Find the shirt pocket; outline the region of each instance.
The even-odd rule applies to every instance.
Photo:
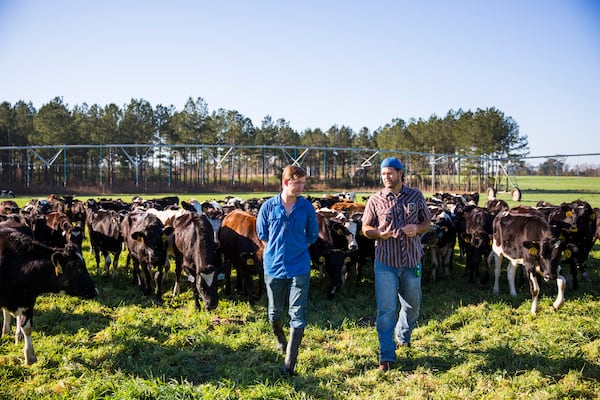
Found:
[[[387,228],[395,226],[394,225],[394,213],[392,209],[381,212],[379,216],[379,222],[378,226],[379,230],[383,231],[387,230]]]

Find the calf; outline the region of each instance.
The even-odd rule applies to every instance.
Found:
[[[570,230],[567,241],[570,251],[565,251],[565,257],[564,262],[570,265],[570,271],[573,289],[578,290],[578,272],[581,272],[583,279],[590,282],[590,278],[585,270],[585,264],[594,245],[597,226],[597,218],[596,213],[589,203],[579,200],[575,200],[569,204],[575,215],[575,227]]]
[[[469,275],[469,282],[474,284],[476,276],[478,279],[481,262],[491,253],[491,245],[493,233],[493,224],[494,214],[491,213],[488,208],[483,208],[475,206],[465,208],[460,220],[464,221],[464,232],[460,233],[465,247],[466,265],[466,269]],[[480,283],[487,281],[487,268],[483,279],[479,279]]]
[[[452,258],[454,249],[456,242],[456,227],[449,213],[438,207],[430,207],[432,216],[430,229],[421,236],[421,242],[424,246],[424,250],[429,252],[432,267],[430,280],[433,284],[436,280],[438,268],[443,268],[443,273],[447,279],[450,275],[450,270],[452,266]]]
[[[11,315],[17,316],[17,327],[16,338],[21,333],[24,338],[24,348],[25,364],[30,365],[37,361],[31,339],[33,310],[38,295],[44,293],[56,293],[63,292],[69,295],[90,299],[97,295],[97,291],[89,275],[83,258],[79,250],[71,243],[60,249],[47,247],[15,229],[3,225],[0,229],[0,305],[3,309],[5,319],[2,334],[8,333]]]
[[[165,227],[163,223],[154,215],[140,210],[129,212],[121,223],[121,231],[123,238],[128,250],[128,254],[133,264],[133,272],[134,280],[145,295],[151,294],[152,290],[150,271],[154,268],[158,271],[154,274],[155,288],[155,299],[158,303],[162,303],[162,282],[165,270],[167,255],[168,236],[173,233],[173,227]]]
[[[336,291],[343,286],[344,269],[347,261],[350,261],[350,254],[358,249],[355,237],[345,225],[346,221],[338,216],[338,213],[332,210],[326,210],[322,209],[317,211],[317,217],[319,228],[319,234],[318,238],[309,248],[312,264],[319,269],[321,275],[325,272],[329,279],[329,285],[327,295],[328,299],[332,299]],[[356,229],[356,223],[354,223],[354,229]]]
[[[260,298],[264,284],[263,259],[264,244],[258,238],[256,231],[256,216],[249,212],[239,209],[235,209],[223,218],[219,234],[219,241],[225,265],[225,286],[226,293],[231,293],[231,288],[230,277],[232,268],[236,268],[238,288],[248,296],[249,303],[253,304],[256,298]],[[259,284],[256,290],[253,289],[253,278],[258,275]]]
[[[196,308],[200,310],[199,296],[201,296],[207,310],[212,310],[218,306],[218,282],[217,277],[220,267],[218,260],[212,227],[207,218],[203,215],[195,213],[189,213],[177,217],[173,222],[174,234],[173,234],[176,271],[174,294],[179,291],[179,281],[182,270],[186,272],[192,284]]]
[[[515,281],[516,266],[520,264],[524,266],[529,283],[532,300],[531,312],[534,316],[537,312],[538,298],[540,289],[538,276],[542,276],[545,281],[556,280],[558,289],[558,294],[553,306],[556,311],[564,304],[564,294],[566,283],[565,277],[561,275],[561,268],[559,263],[564,245],[559,239],[553,237],[550,226],[542,214],[531,208],[519,207],[518,209],[499,213],[493,220],[493,239],[491,255],[495,262],[495,271],[494,294],[499,294],[499,280],[502,260],[504,256],[510,261],[507,270],[507,276],[511,295],[516,296]]]
[[[99,209],[95,211],[87,209],[86,223],[88,230],[90,245],[95,258],[98,276],[101,272],[100,263],[100,254],[102,254],[104,261],[104,275],[107,276],[111,275],[110,270],[112,264],[112,277],[115,278],[117,271],[119,257],[122,250],[123,242],[120,225],[121,217],[115,210],[109,210]],[[113,258],[110,258],[111,254]]]
[[[4,200],[0,201],[0,214],[5,215],[11,214],[15,214],[19,213],[20,210],[18,204],[13,200]]]
[[[52,241],[50,244],[56,247],[63,247],[68,242],[73,243],[81,249],[83,240],[83,230],[81,226],[74,225],[65,212],[56,211],[44,215],[46,224],[50,228]]]

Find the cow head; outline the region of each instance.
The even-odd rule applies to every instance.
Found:
[[[162,224],[151,224],[141,231],[136,231],[131,234],[132,239],[140,244],[138,248],[141,252],[144,260],[153,266],[164,265],[166,261],[167,254],[168,238],[173,232],[173,227],[163,227]]]
[[[65,247],[54,252],[51,257],[51,261],[55,269],[55,273],[58,279],[60,285],[60,289],[69,295],[76,296],[88,299],[94,298],[98,292],[87,270],[85,262],[79,249],[74,244],[67,244]]]
[[[565,243],[555,238],[546,238],[539,242],[535,241],[524,241],[523,245],[527,250],[526,258],[531,262],[531,265],[535,265],[536,272],[543,277],[545,281],[556,280],[559,274],[561,268],[559,264],[565,245]]]

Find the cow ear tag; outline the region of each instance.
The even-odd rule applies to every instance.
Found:
[[[136,238],[136,242],[141,243],[143,240],[141,236],[139,236]]]
[[[249,266],[253,266],[254,264],[254,260],[253,258],[249,258],[246,260],[246,264]]]
[[[58,261],[55,265],[55,273],[57,277],[61,274],[63,273],[62,267]]]
[[[572,254],[570,249],[565,249],[563,252],[564,257],[567,258],[571,258]]]
[[[325,257],[324,256],[320,256],[319,258],[319,262],[322,263],[326,262],[325,261]]]
[[[573,217],[573,213],[572,211],[568,211],[565,213],[566,217],[571,218]]]
[[[528,251],[529,254],[533,256],[536,256],[538,253],[538,251],[535,247],[531,247]]]
[[[163,233],[161,236],[161,238],[164,243],[165,240],[166,242],[168,237],[167,235]]]

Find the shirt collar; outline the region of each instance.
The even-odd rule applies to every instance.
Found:
[[[382,195],[387,199],[392,198],[397,199],[401,197],[405,193],[405,185],[402,185],[400,192],[397,195],[388,188],[383,188],[382,191]]]

